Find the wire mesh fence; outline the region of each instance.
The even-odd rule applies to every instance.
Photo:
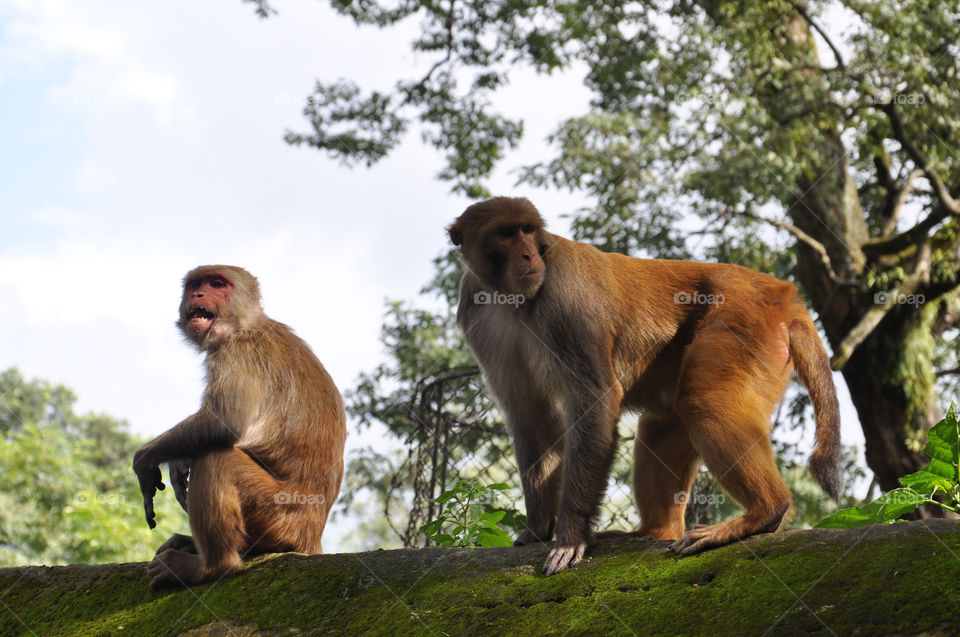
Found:
[[[409,502],[409,515],[405,527],[395,529],[406,547],[425,546],[430,542],[419,527],[438,516],[438,506],[433,500],[462,479],[486,485],[501,482],[509,484],[510,489],[496,494],[496,507],[524,511],[520,477],[509,435],[499,412],[485,396],[485,387],[476,366],[445,371],[420,383],[408,407],[408,417],[417,424],[404,441],[406,456],[394,477],[390,497],[403,499]],[[639,520],[633,501],[630,474],[633,441],[636,427],[636,418],[625,418],[621,424],[613,468],[596,527],[600,530],[615,529],[630,530],[637,526]]]

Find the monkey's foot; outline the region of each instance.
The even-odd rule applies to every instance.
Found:
[[[167,549],[157,555],[148,565],[148,573],[151,579],[150,586],[154,589],[179,585],[188,586],[202,581],[202,564],[199,555],[189,553],[174,549]]]
[[[790,500],[767,508],[761,508],[742,516],[720,523],[707,526],[697,525],[669,547],[679,555],[691,555],[712,548],[728,544],[736,540],[746,538],[761,533],[773,532],[777,530],[790,506]]]
[[[681,555],[692,555],[708,549],[723,545],[737,538],[731,536],[725,523],[712,525],[696,525],[682,537],[671,545],[669,549]]]
[[[192,537],[184,534],[175,533],[156,550],[155,556],[165,551],[170,549],[188,552],[196,555],[198,552]]]
[[[587,542],[581,542],[573,545],[557,546],[551,550],[544,565],[543,571],[548,576],[555,574],[564,570],[569,567],[573,567],[581,562],[588,547]]]

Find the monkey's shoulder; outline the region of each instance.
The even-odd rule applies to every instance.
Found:
[[[297,366],[302,366],[306,369],[312,368],[326,375],[322,365],[308,344],[287,325],[264,316],[260,321],[237,331],[218,349],[210,353],[207,359],[216,364],[231,364],[242,361],[251,369]]]

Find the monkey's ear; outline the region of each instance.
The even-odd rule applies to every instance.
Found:
[[[461,246],[463,239],[463,235],[461,230],[456,223],[447,228],[448,234],[451,241],[455,246]]]

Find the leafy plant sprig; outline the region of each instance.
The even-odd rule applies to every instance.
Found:
[[[861,506],[843,509],[825,518],[817,524],[817,528],[850,528],[880,523],[889,523],[897,520],[924,504],[933,504],[953,512],[960,512],[960,425],[956,412],[956,405],[952,404],[945,418],[927,432],[928,441],[924,451],[931,459],[929,464],[917,472],[901,477],[899,481],[902,487],[888,492],[871,502]],[[940,496],[942,501],[933,498]]]
[[[510,546],[513,540],[504,528],[519,529],[525,525],[525,516],[514,510],[495,507],[491,503],[496,491],[502,491],[509,488],[505,483],[497,483],[485,486],[465,480],[459,480],[454,487],[434,499],[440,506],[438,517],[420,527],[431,540],[442,546],[466,547],[470,546],[493,547]]]

